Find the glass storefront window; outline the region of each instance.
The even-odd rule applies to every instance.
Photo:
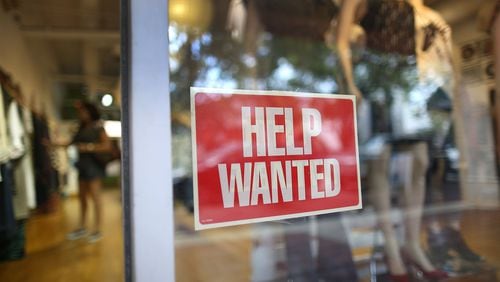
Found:
[[[64,0],[24,1],[4,0],[0,2],[0,173],[0,281],[156,281],[497,281],[500,275],[499,179],[500,173],[500,78],[500,23],[499,0]]]
[[[174,0],[169,2],[170,15],[169,40],[175,211],[176,281],[367,281],[376,277],[382,281],[407,281],[414,279],[470,281],[471,277],[493,282],[500,262],[495,240],[500,230],[488,227],[498,221],[498,109],[494,70],[494,35],[491,31],[494,17],[498,11],[495,1],[380,1],[375,0],[357,1],[213,0]],[[316,93],[323,95],[354,94],[357,101],[357,124],[363,208],[361,210],[194,231],[193,156],[191,129],[190,87],[282,91]],[[221,155],[232,145],[219,138]],[[482,29],[477,28],[477,19],[482,21]],[[217,131],[214,127],[213,139],[218,140]]]

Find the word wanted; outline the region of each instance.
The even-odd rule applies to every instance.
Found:
[[[224,208],[235,208],[235,193],[237,194],[238,204],[241,207],[258,205],[261,198],[263,204],[269,204],[281,202],[289,202],[306,200],[307,195],[312,199],[317,199],[337,196],[341,191],[340,174],[340,166],[338,160],[333,158],[321,159],[297,159],[292,160],[266,161],[251,161],[242,163],[218,164],[219,179]],[[302,133],[302,147],[295,146],[294,121],[294,113],[292,108],[266,107],[241,107],[241,113],[243,158],[275,156],[302,156],[311,155],[313,150],[312,139],[321,135],[322,127],[321,113],[317,110],[312,108],[305,108],[301,109]],[[278,147],[277,140],[277,134],[284,134],[285,140],[284,147]],[[278,116],[284,117],[284,124],[277,124]],[[310,191],[309,195],[306,191],[306,181],[307,175]],[[255,150],[252,144],[255,136]],[[252,111],[255,120],[252,124]]]

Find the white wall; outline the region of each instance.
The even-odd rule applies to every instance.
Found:
[[[43,109],[49,117],[54,115],[54,107],[52,106],[51,89],[49,74],[41,66],[40,59],[33,55],[26,41],[23,37],[20,29],[14,20],[12,15],[7,13],[0,8],[0,65],[1,69],[9,74],[14,83],[19,85],[27,103],[31,103],[34,96],[36,103],[35,108],[38,112]]]

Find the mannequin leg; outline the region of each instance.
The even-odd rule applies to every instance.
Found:
[[[391,274],[396,275],[406,274],[406,270],[399,251],[399,246],[390,216],[391,205],[390,198],[390,187],[388,177],[388,171],[391,152],[391,145],[385,145],[380,158],[370,161],[370,165],[368,175],[368,180],[370,188],[370,197],[378,216],[378,223],[384,235],[385,241],[385,250],[389,269]]]
[[[406,210],[404,214],[405,218],[406,236],[407,241],[406,246],[406,250],[411,259],[426,271],[436,270],[427,257],[422,249],[420,241],[420,232],[424,199],[425,195],[425,177],[429,162],[428,157],[427,144],[424,142],[420,142],[409,146],[408,150],[412,153],[413,159],[413,172],[411,178],[411,185],[405,185],[404,195]]]

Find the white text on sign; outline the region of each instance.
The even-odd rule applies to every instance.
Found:
[[[321,130],[321,115],[316,109],[308,108],[302,109],[303,141],[304,147],[295,147],[294,136],[293,113],[292,108],[260,107],[255,107],[255,124],[251,123],[251,107],[241,107],[242,117],[243,145],[243,157],[253,157],[252,134],[256,134],[257,156],[266,156],[266,136],[267,138],[267,156],[273,156],[296,155],[307,155],[312,154],[311,142],[311,138],[320,134]],[[278,148],[276,144],[276,134],[284,132],[286,139],[286,148]],[[284,126],[276,124],[276,116],[284,114],[285,122]]]
[[[235,193],[237,194],[239,207],[256,206],[261,202],[265,204],[306,200],[306,175],[309,174],[310,192],[310,199],[317,199],[337,196],[341,191],[340,174],[340,166],[338,160],[333,158],[324,159],[296,160],[273,161],[269,162],[262,161],[258,162],[233,163],[229,165],[223,163],[218,165],[219,178],[224,208],[231,208],[235,206]],[[301,112],[303,147],[295,146],[293,108],[263,107],[241,107],[243,146],[243,157],[249,158],[254,156],[253,135],[255,135],[256,145],[256,156],[296,156],[312,154],[312,138],[320,135],[322,130],[321,115],[318,110],[311,108],[303,108]],[[277,147],[276,134],[285,134],[285,147]],[[276,124],[276,116],[284,116],[284,124]],[[252,124],[252,109],[256,121]],[[292,192],[296,186],[297,196]],[[295,174],[295,181],[291,180]]]

